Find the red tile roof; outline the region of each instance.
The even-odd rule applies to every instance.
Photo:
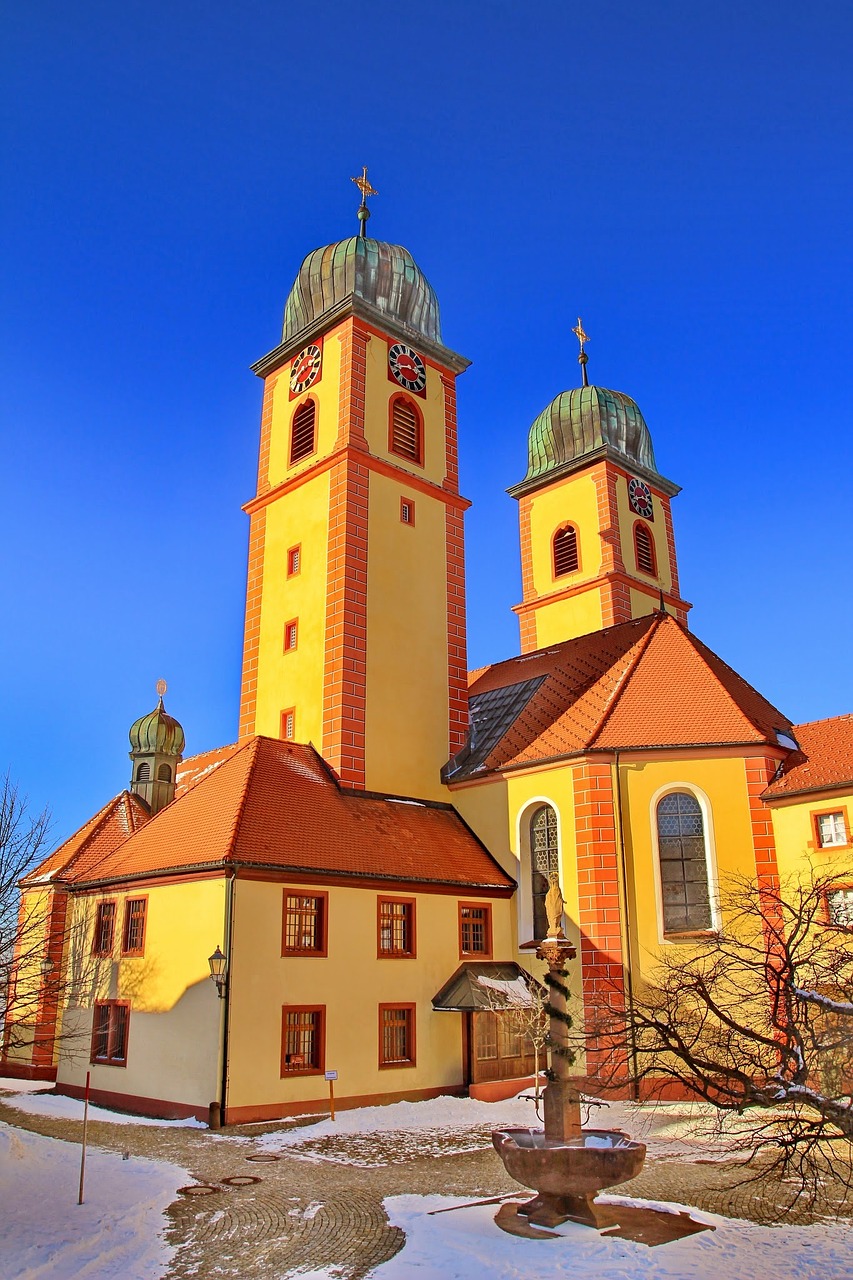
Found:
[[[128,792],[124,791],[111,800],[82,827],[51,854],[42,863],[26,876],[22,883],[27,886],[42,882],[85,878],[100,861],[115,850],[131,835],[151,819],[148,809],[138,797]]]
[[[413,801],[343,789],[313,747],[256,736],[239,746],[98,865],[87,881],[113,880],[186,869],[197,870],[245,864],[287,871],[486,888],[509,891],[515,884],[449,805]]]
[[[777,747],[776,730],[790,728],[790,721],[673,617],[658,612],[482,669],[469,688],[475,724],[479,709],[488,720],[488,693],[539,678],[540,682],[510,726],[491,742],[486,756],[472,756],[472,768],[459,756],[460,768],[448,775],[454,779],[590,750],[725,744],[768,743]]]
[[[233,743],[185,758],[178,767],[176,777],[176,798],[180,796],[187,790],[220,765],[238,750],[239,743]]]
[[[763,793],[766,799],[808,792],[853,787],[853,714],[839,716],[794,726],[791,733],[801,750],[789,757],[784,771]]]

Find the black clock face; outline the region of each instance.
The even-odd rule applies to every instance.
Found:
[[[636,478],[632,478],[629,482],[628,489],[630,506],[634,512],[647,519],[653,519],[653,497],[648,485]]]
[[[316,344],[310,344],[295,356],[292,362],[289,382],[291,394],[298,395],[310,387],[318,378],[321,367],[321,350]]]
[[[396,381],[407,390],[419,393],[424,390],[426,383],[426,370],[423,360],[414,350],[402,343],[396,343],[390,347],[388,359],[390,372]]]

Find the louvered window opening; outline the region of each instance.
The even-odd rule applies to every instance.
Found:
[[[579,560],[577,532],[574,527],[570,526],[558,531],[555,536],[553,549],[554,559],[554,573],[555,577],[563,576],[577,571],[579,567]]]
[[[136,776],[137,782],[147,782],[150,778],[150,766],[148,762],[143,762],[138,767]]]
[[[314,451],[315,443],[316,408],[313,401],[308,401],[297,409],[293,419],[290,459],[291,465],[310,455]]]
[[[665,934],[686,933],[712,929],[712,924],[703,815],[698,801],[690,793],[674,792],[662,798],[657,808],[658,845]]]
[[[421,434],[419,417],[414,407],[405,401],[396,400],[392,409],[392,428],[391,451],[397,455],[417,463],[421,463]]]
[[[531,820],[530,838],[531,848],[531,881],[533,912],[534,940],[540,941],[546,937],[548,924],[545,901],[550,885],[550,874],[559,874],[559,856],[556,811],[550,806],[543,806],[536,810]]]
[[[654,554],[651,535],[646,526],[638,524],[635,529],[635,546],[637,565],[640,571],[653,576],[655,572]]]

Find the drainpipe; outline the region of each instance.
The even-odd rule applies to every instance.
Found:
[[[223,1127],[227,1122],[227,1101],[229,1077],[229,1061],[228,1057],[229,1045],[231,997],[231,981],[233,961],[233,935],[235,874],[233,869],[226,880],[225,939],[224,947],[227,958],[222,1016],[222,1072],[220,1090],[220,1122]]]
[[[615,793],[622,905],[621,915],[622,927],[623,968],[625,973],[625,984],[629,1022],[629,1047],[632,1071],[632,1095],[634,1101],[639,1101],[640,1095],[638,1073],[639,1066],[634,1017],[635,1006],[630,939],[629,895],[623,817],[623,812],[619,755],[617,749],[611,766],[612,782]]]

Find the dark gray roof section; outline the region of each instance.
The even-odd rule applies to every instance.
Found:
[[[547,677],[543,675],[514,684],[501,687],[472,696],[469,700],[470,729],[468,743],[445,767],[443,774],[445,781],[456,780],[474,772],[483,765],[487,757],[519,716],[533,695]]]
[[[513,982],[520,978],[531,992],[542,990],[535,978],[515,962],[463,962],[432,1000],[433,1009],[437,1011],[476,1011],[502,1008],[503,1003],[499,989],[482,985],[477,981],[480,976],[494,981]]]

